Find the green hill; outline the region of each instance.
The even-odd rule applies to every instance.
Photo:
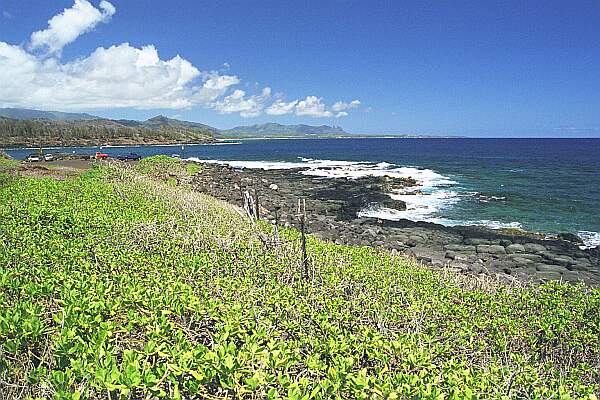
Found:
[[[173,119],[160,115],[144,121],[126,120],[117,120],[115,121],[125,126],[140,127],[148,129],[158,129],[166,127],[175,128],[183,128],[192,130],[196,130],[208,132],[212,135],[217,135],[220,131],[213,127],[204,124]]]
[[[163,144],[190,143],[202,143],[214,141],[214,136],[217,130],[206,125],[189,123],[166,119],[159,117],[144,121],[118,121],[106,119],[82,120],[16,119],[0,117],[0,147],[77,146],[124,145]]]
[[[19,166],[12,162],[0,163],[0,244],[0,392],[3,398],[103,399],[186,398],[386,399],[595,398],[600,392],[600,290],[554,282],[532,287],[509,286],[491,278],[463,276],[450,271],[436,271],[376,249],[337,245],[308,237],[309,274],[304,275],[298,231],[281,228],[278,241],[270,224],[252,222],[230,204],[194,192],[189,185],[202,167],[159,156],[130,165],[101,163],[79,177],[59,180],[24,177],[41,173],[40,166]],[[59,175],[59,166],[48,171]]]
[[[205,124],[174,119],[160,115],[143,121],[121,119],[115,120],[94,116],[89,114],[10,108],[1,108],[0,113],[0,147],[76,146],[125,145],[204,143],[213,141],[217,138],[229,139],[238,138],[299,137],[313,137],[347,135],[341,127],[300,125],[285,125],[270,123],[260,125],[242,126],[226,130],[220,130]]]

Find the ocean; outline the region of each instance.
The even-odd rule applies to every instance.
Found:
[[[366,175],[411,176],[422,183],[418,191],[392,192],[390,196],[407,202],[407,211],[400,211],[372,206],[361,211],[361,215],[390,219],[405,219],[434,222],[446,225],[483,225],[494,228],[511,227],[549,234],[567,232],[579,235],[588,246],[600,245],[600,139],[489,139],[455,138],[360,138],[354,139],[308,139],[248,140],[216,145],[105,147],[101,151],[113,155],[134,152],[145,155],[178,153],[182,158],[225,163],[242,168],[284,168],[309,167],[304,173],[324,178],[337,177],[353,178]],[[93,154],[99,148],[61,148],[53,151],[63,151]],[[21,149],[8,151],[14,158],[25,158],[32,150]]]

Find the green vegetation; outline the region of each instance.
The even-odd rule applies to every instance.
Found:
[[[347,135],[341,127],[298,125],[284,125],[272,123],[248,126],[241,126],[226,130],[220,130],[205,124],[173,119],[160,115],[144,121],[130,120],[112,120],[87,114],[8,108],[0,109],[0,147],[77,146],[97,146],[105,144],[121,145],[134,144],[179,144],[212,142],[217,138],[263,138],[287,136],[292,137],[334,137],[338,135]]]
[[[143,159],[136,165],[134,167],[135,172],[155,178],[166,182],[170,185],[189,182],[190,177],[200,172],[202,168],[199,164],[192,162],[182,162],[180,159],[169,157],[165,155],[158,155],[156,156],[148,157]]]
[[[0,186],[3,182],[7,182],[14,179],[14,170],[18,168],[21,163],[19,161],[11,159],[7,156],[0,150]]]
[[[175,158],[164,155],[159,155],[155,156],[149,157],[144,158],[139,162],[135,168],[137,172],[148,175],[154,175],[168,173],[172,173],[181,172],[181,166],[182,164],[180,159]]]
[[[16,168],[20,165],[19,161],[3,157],[1,153],[0,155],[0,171],[12,169]]]
[[[309,237],[310,275],[306,280],[301,266],[298,232],[282,229],[280,241],[275,243],[270,226],[252,223],[230,205],[192,191],[186,184],[187,164],[167,158],[151,158],[135,166],[105,164],[76,178],[61,180],[20,178],[0,180],[0,398],[110,399],[139,398],[384,398],[472,399],[479,398],[595,398],[600,389],[600,290],[554,283],[533,287],[509,287],[488,279],[437,272],[375,249],[334,245]],[[176,188],[164,183],[175,176]]]
[[[49,146],[94,146],[106,144],[155,144],[188,143],[201,143],[213,141],[213,136],[216,130],[205,125],[181,122],[159,117],[142,122],[134,121],[117,121],[105,119],[85,120],[59,120],[37,119],[22,120],[0,117],[0,147]]]

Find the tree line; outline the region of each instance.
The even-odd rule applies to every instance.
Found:
[[[178,126],[160,126],[156,128],[124,126],[109,120],[73,121],[27,120],[19,120],[8,118],[0,118],[0,146],[10,146],[27,145],[34,146],[57,145],[118,143],[125,142],[196,142],[209,140],[213,137],[210,132],[199,129],[194,129]]]

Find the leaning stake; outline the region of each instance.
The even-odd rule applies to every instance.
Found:
[[[308,281],[309,277],[308,266],[308,260],[306,248],[305,227],[305,220],[306,212],[305,199],[302,199],[302,210],[301,207],[301,202],[299,198],[298,205],[298,215],[300,224],[301,232],[301,239],[302,253],[304,269],[305,280]]]

